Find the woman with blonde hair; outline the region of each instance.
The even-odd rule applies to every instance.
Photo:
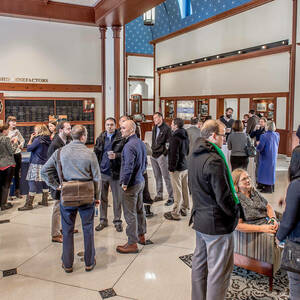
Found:
[[[41,177],[41,170],[42,166],[46,163],[47,159],[47,152],[51,141],[50,137],[50,133],[46,125],[36,125],[34,129],[34,133],[32,133],[29,141],[27,145],[27,151],[31,152],[30,163],[26,179],[29,185],[29,194],[27,195],[26,202],[24,206],[17,209],[20,211],[29,210],[33,210],[33,203],[35,195],[42,190],[43,193],[41,202],[38,203],[41,205],[48,206],[48,188],[44,182]]]
[[[278,228],[278,222],[273,208],[268,202],[254,187],[250,178],[249,174],[243,169],[235,169],[232,173],[233,182],[235,186],[238,196],[239,200],[241,204],[243,213],[242,214],[236,229],[243,232],[262,232],[271,233],[275,234]]]

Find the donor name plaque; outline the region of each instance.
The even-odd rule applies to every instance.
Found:
[[[18,77],[13,78],[7,77],[0,77],[0,82],[20,82],[25,83],[23,82],[30,83],[48,83],[48,79],[40,78],[36,78]]]

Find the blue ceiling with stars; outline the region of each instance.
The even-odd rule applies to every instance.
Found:
[[[153,54],[153,46],[149,44],[150,41],[191,25],[231,9],[251,1],[252,0],[191,0],[192,12],[190,16],[181,19],[180,9],[178,0],[167,0],[155,8],[156,17],[154,26],[145,26],[143,23],[143,17],[141,16],[126,25],[126,52],[146,54]]]

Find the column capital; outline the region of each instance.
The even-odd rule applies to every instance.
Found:
[[[106,37],[106,35],[107,27],[101,26],[99,26],[99,28],[101,39],[105,39]]]
[[[120,26],[112,26],[113,34],[113,38],[120,38],[120,34],[122,27]]]

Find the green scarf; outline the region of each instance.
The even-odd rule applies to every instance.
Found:
[[[240,203],[235,189],[232,177],[231,172],[230,170],[227,162],[223,152],[217,145],[209,141],[210,144],[214,147],[217,152],[221,157],[223,160],[225,164],[228,177],[230,189],[232,193],[235,203],[238,204]]]

